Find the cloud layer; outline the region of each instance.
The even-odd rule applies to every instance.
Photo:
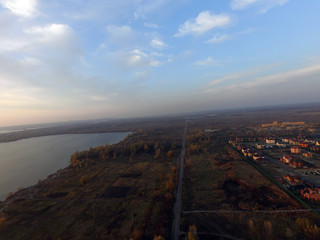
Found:
[[[225,14],[217,14],[211,13],[208,11],[203,11],[194,19],[189,20],[179,27],[178,31],[175,35],[175,37],[181,37],[185,35],[192,34],[199,35],[204,33],[214,28],[224,27],[228,25],[232,22],[232,18],[229,15]]]
[[[233,0],[230,5],[233,10],[243,10],[248,8],[252,6],[257,6],[260,8],[260,12],[263,13],[267,12],[270,9],[277,6],[281,6],[289,2],[291,0]]]

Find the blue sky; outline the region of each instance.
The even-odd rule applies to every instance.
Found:
[[[295,0],[229,0],[207,1],[183,0],[49,0],[0,0],[0,126],[33,123],[112,117],[132,117],[178,113],[193,111],[320,101],[320,13],[320,0],[303,1]]]

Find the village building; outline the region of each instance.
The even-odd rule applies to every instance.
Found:
[[[306,199],[308,200],[319,201],[320,201],[320,188],[305,188],[301,190],[301,196]]]
[[[291,139],[292,138],[287,137],[283,137],[285,138],[282,138],[282,142],[287,143],[289,143]]]
[[[290,144],[295,145],[299,145],[300,141],[298,139],[292,138],[294,139],[290,139],[289,142]]]
[[[265,147],[266,146],[260,143],[257,143],[256,146],[257,149],[264,149]]]
[[[311,146],[310,149],[311,151],[316,152],[320,152],[320,146]]]
[[[314,155],[310,152],[305,152],[307,153],[303,153],[303,156],[308,158],[312,158],[313,156]]]
[[[286,156],[283,156],[280,160],[283,162],[288,164],[293,161],[293,157],[288,155],[284,155]]]
[[[294,160],[290,162],[289,165],[294,168],[303,168],[304,166],[303,167],[303,162],[299,160],[297,161],[298,160]]]
[[[260,159],[264,159],[264,156],[262,154],[254,153],[253,156],[253,160],[258,161]]]
[[[253,156],[255,152],[256,151],[251,150],[253,149],[248,149],[247,152],[247,156],[249,157],[253,157]]]
[[[272,137],[268,137],[267,139],[266,137],[266,143],[269,144],[275,144],[276,139]]]
[[[299,145],[299,147],[304,148],[308,148],[309,146],[309,144],[305,142],[300,142]]]
[[[300,154],[301,153],[301,149],[297,146],[293,146],[291,149],[291,153],[294,154]]]
[[[286,144],[281,142],[277,142],[276,145],[277,147],[282,148],[286,148],[287,145]]]
[[[242,137],[236,137],[236,141],[239,142],[243,142],[244,140],[244,138]]]
[[[292,186],[295,186],[302,183],[302,178],[298,176],[290,174],[286,175],[282,178],[285,180]]]
[[[249,137],[248,138],[248,142],[256,142],[257,138],[255,137],[251,137],[253,136]]]
[[[311,139],[304,139],[304,142],[308,143],[310,145],[311,144],[315,144],[315,140]]]

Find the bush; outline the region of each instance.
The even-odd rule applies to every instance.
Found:
[[[81,184],[85,184],[87,182],[87,178],[85,176],[81,176],[80,181]]]
[[[0,217],[0,230],[3,230],[5,228],[6,224],[6,218],[4,217]]]

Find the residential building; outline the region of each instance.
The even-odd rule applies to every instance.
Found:
[[[297,146],[293,146],[291,149],[291,153],[296,154],[300,154],[301,153],[301,149]]]

